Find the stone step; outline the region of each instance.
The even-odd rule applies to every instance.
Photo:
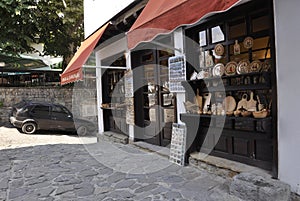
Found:
[[[97,139],[98,143],[100,141],[106,141],[120,143],[124,144],[128,144],[129,140],[129,137],[123,134],[118,133],[110,131],[106,131],[102,133],[97,135]]]
[[[290,201],[291,197],[291,190],[289,185],[278,180],[268,178],[258,175],[251,173],[242,173],[233,177],[233,180],[230,185],[230,194],[238,197],[243,200],[250,201]]]
[[[230,178],[231,182],[228,184],[229,190],[229,194],[239,198],[240,199],[246,201],[296,201],[296,196],[292,196],[290,186],[287,184],[278,180],[271,178],[271,173],[262,169],[226,159],[212,156],[197,152],[190,154],[189,161],[190,165],[201,169],[205,169],[212,173],[226,178]]]

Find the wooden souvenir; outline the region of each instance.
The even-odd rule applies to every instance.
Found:
[[[236,41],[235,39],[234,50],[234,55],[239,55],[240,53],[240,46],[237,39]]]
[[[247,49],[249,49],[253,47],[253,38],[251,37],[246,37],[243,42],[244,47]]]
[[[244,109],[247,110],[247,101],[248,95],[247,94],[243,94],[242,99],[238,102],[237,109],[238,110]]]
[[[214,49],[215,53],[215,55],[220,56],[222,56],[224,53],[224,46],[221,44],[217,44]]]
[[[254,94],[252,91],[250,94],[250,98],[248,102],[247,100],[247,110],[250,111],[257,111],[256,107],[257,105],[257,100],[256,102],[253,98]]]
[[[210,54],[209,51],[206,51],[205,54],[206,54],[205,59],[205,65],[206,67],[210,67],[214,65],[213,58]]]

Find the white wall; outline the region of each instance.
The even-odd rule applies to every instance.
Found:
[[[179,92],[176,94],[177,104],[176,106],[177,110],[177,119],[178,123],[183,124],[183,123],[180,119],[180,114],[182,113],[186,113],[186,111],[183,103],[184,103],[186,98],[185,96],[185,92]],[[180,49],[183,51],[184,49],[184,39],[185,41],[183,30],[182,28],[178,28],[178,29],[174,31],[174,46],[176,49]],[[183,53],[183,52],[175,51],[175,55],[182,55]]]
[[[103,0],[84,0],[84,26],[85,38],[87,37],[104,24],[119,12],[135,0],[109,0],[111,1]]]
[[[122,53],[127,53],[126,56],[126,66],[129,70],[131,67],[131,63],[130,52],[128,49],[127,44],[127,40],[125,37],[104,47],[100,47],[96,48],[95,53],[96,51],[96,62],[97,66],[101,66],[101,62],[105,59],[115,55],[115,54]],[[103,121],[103,112],[100,106],[102,102],[102,91],[101,76],[101,72],[100,68],[97,68],[97,91],[98,117],[98,121],[99,133],[100,133],[104,132]],[[133,126],[129,124],[129,136],[130,140],[134,140],[134,133]]]
[[[300,17],[300,0],[274,0],[275,14],[274,12],[275,24],[276,52],[276,61],[278,91],[278,132],[279,172],[279,179],[291,185],[294,192],[300,193],[300,117],[299,119],[300,111],[299,102],[300,96],[299,84],[300,78],[300,65],[299,61],[300,47],[300,25],[299,21]]]

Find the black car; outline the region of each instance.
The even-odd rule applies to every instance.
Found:
[[[77,134],[82,136],[87,134],[89,132],[94,132],[96,129],[95,124],[89,121],[82,119],[75,119],[72,114],[67,108],[62,105],[58,104],[44,102],[30,101],[22,101],[12,107],[12,110],[9,118],[11,123],[16,127],[21,129],[24,133],[28,134],[32,134],[36,132],[36,130],[59,130],[77,132]]]

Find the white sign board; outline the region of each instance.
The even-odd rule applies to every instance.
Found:
[[[170,92],[185,92],[185,90],[181,83],[181,82],[186,80],[186,72],[185,57],[183,56],[173,56],[175,57],[170,57],[168,61],[169,67],[169,88]]]

